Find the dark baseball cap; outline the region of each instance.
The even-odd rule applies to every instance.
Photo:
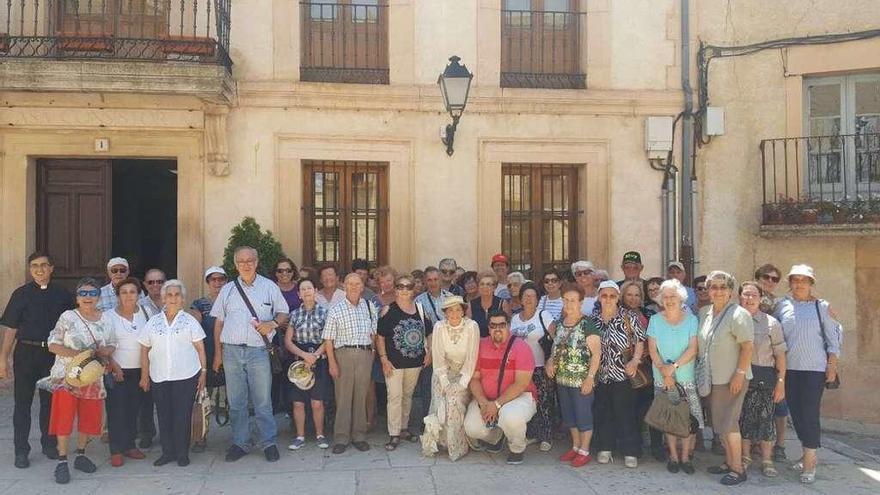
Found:
[[[622,264],[631,263],[642,264],[641,256],[639,252],[635,251],[630,251],[623,254]]]

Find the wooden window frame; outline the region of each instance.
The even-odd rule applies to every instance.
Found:
[[[353,218],[375,215],[376,223],[376,259],[366,259],[371,267],[381,266],[388,263],[388,229],[389,219],[388,188],[388,163],[382,162],[319,160],[303,160],[303,262],[305,266],[334,265],[341,274],[350,271],[356,248],[352,243],[357,231]],[[337,209],[328,211],[336,211],[339,218],[339,252],[337,261],[318,261],[315,231],[315,227],[320,221],[315,213],[320,209],[314,203],[314,172],[334,172],[339,174]],[[375,173],[377,177],[376,194],[377,209],[357,209],[353,207],[356,194],[353,187],[353,177],[360,173]]]
[[[531,280],[538,280],[550,269],[567,269],[577,258],[579,210],[578,202],[579,176],[579,166],[572,164],[552,164],[502,163],[502,219],[501,223],[502,251],[509,256],[512,271],[523,271]],[[545,243],[543,228],[546,221],[551,219],[564,219],[568,221],[568,230],[564,242],[567,246],[567,257],[563,259],[544,259]],[[563,175],[567,177],[564,194],[568,196],[567,209],[545,211],[543,186],[546,179]],[[529,206],[518,210],[513,209],[513,181],[507,181],[510,176],[528,176]],[[531,247],[530,254],[526,257],[512,249],[513,241],[512,233],[506,231],[509,224],[517,221],[529,224],[529,233],[525,238],[520,230],[520,246],[527,245]],[[555,194],[555,188],[551,188],[551,195]]]

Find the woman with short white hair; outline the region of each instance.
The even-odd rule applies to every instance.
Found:
[[[164,306],[164,310],[150,318],[139,339],[141,346],[141,388],[146,391],[151,389],[157,411],[162,453],[153,466],[161,466],[176,460],[181,467],[189,465],[192,407],[197,391],[204,389],[207,369],[203,342],[205,334],[199,322],[183,308],[186,290],[181,280],[172,279],[164,283],[160,292]]]
[[[739,423],[744,399],[749,383],[752,378],[751,365],[754,335],[754,324],[750,313],[738,304],[737,298],[733,297],[737,283],[731,274],[717,270],[709,273],[706,282],[712,304],[700,309],[699,354],[697,383],[701,396],[708,396],[713,429],[723,440],[726,462],[709,468],[710,474],[724,474],[720,482],[726,486],[738,485],[746,481],[747,477],[742,460],[742,442]]]
[[[683,472],[691,476],[695,471],[690,457],[698,428],[703,428],[703,415],[699,397],[695,384],[695,365],[697,349],[698,318],[684,308],[687,298],[687,291],[677,279],[671,279],[663,282],[660,286],[658,299],[662,307],[661,311],[650,318],[647,334],[649,351],[653,365],[655,395],[666,393],[676,395],[680,393],[678,386],[683,389],[690,408],[691,420],[690,437],[682,439],[670,434],[666,434],[668,450],[667,470],[672,473]],[[677,446],[681,439],[681,449]]]

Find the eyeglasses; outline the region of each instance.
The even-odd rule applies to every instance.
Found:
[[[713,284],[708,286],[708,290],[712,290],[719,291],[729,290],[729,287],[725,285],[717,285]]]
[[[240,265],[248,265],[255,264],[257,260],[255,259],[247,259],[243,260],[235,260],[235,264]]]
[[[455,270],[440,270],[442,274],[447,275],[453,275],[455,274]]]
[[[559,282],[559,278],[553,277],[555,278],[546,278],[543,280],[545,284],[557,283]]]
[[[414,284],[397,284],[396,283],[395,288],[399,290],[413,290],[415,286]]]
[[[764,274],[760,277],[764,280],[768,280],[774,283],[778,283],[780,281],[780,277],[776,276],[773,276],[769,274]]]
[[[77,291],[77,296],[82,297],[98,297],[100,293],[100,289],[93,289],[89,290],[83,289],[81,289]]]
[[[110,271],[110,273],[115,274],[123,274],[128,272],[128,268],[111,268]]]
[[[502,329],[508,326],[507,322],[499,323],[490,322],[488,326],[489,326],[490,329]]]
[[[276,273],[292,273],[295,271],[291,268],[278,268],[277,270],[276,268]]]
[[[494,287],[496,284],[492,282],[480,282],[479,285],[481,287]]]
[[[697,291],[702,292],[707,290],[707,287],[705,286],[698,286],[694,289]]]
[[[210,277],[208,280],[208,282],[226,282],[227,278],[223,276],[217,276],[215,277]]]
[[[160,285],[165,283],[165,280],[149,280],[144,282],[146,283],[144,284],[151,285]]]
[[[591,271],[578,271],[574,273],[576,277],[581,277],[589,275],[593,274],[592,273]]]

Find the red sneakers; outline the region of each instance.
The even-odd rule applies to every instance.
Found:
[[[115,467],[119,467],[123,466],[124,462],[124,460],[122,454],[112,454],[110,460],[111,466]]]
[[[576,458],[578,454],[577,450],[571,449],[559,457],[560,462],[569,462]]]
[[[589,454],[585,455],[578,453],[571,462],[571,467],[581,467],[589,463],[593,459]]]
[[[145,458],[145,454],[141,451],[140,450],[135,448],[136,449],[131,449],[125,452],[124,455],[132,459],[143,459]]]

